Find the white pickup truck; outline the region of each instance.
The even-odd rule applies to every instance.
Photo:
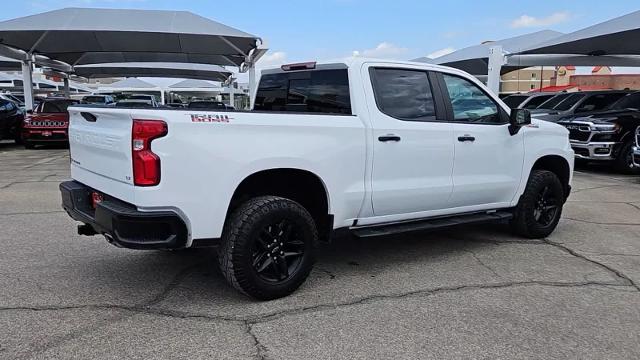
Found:
[[[197,109],[124,109],[94,106],[70,107],[71,181],[60,184],[63,206],[72,218],[80,222],[79,233],[85,235],[103,234],[113,245],[135,249],[176,249],[218,246],[220,268],[232,286],[255,299],[272,299],[288,295],[300,286],[312,269],[317,244],[344,232],[363,237],[429,229],[472,222],[509,221],[517,235],[541,239],[554,231],[571,188],[574,153],[570,147],[567,130],[560,125],[532,120],[527,110],[511,110],[471,75],[455,69],[418,63],[357,59],[342,62],[292,64],[262,72],[253,112]]]

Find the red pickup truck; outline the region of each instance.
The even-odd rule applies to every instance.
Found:
[[[79,104],[78,100],[63,98],[52,98],[48,99],[44,99],[34,110],[32,114],[26,114],[22,128],[22,138],[25,148],[31,149],[38,145],[56,143],[68,143],[68,135],[69,115],[67,108],[72,105]]]

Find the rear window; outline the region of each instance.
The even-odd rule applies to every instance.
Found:
[[[192,102],[188,104],[188,108],[203,109],[226,109],[226,107],[224,103],[218,102],[209,102],[204,101],[200,102]]]
[[[131,95],[127,97],[127,99],[134,100],[141,100],[150,101],[155,97],[152,95]]]
[[[260,84],[256,94],[254,110],[265,111],[273,111],[313,113],[352,114],[347,69],[333,69],[331,70],[321,70],[294,72],[288,72],[273,74],[266,74],[261,77]]]
[[[83,98],[83,101],[89,103],[102,103],[106,102],[106,101],[105,97],[99,96],[87,96]]]
[[[525,101],[528,97],[529,96],[517,95],[511,95],[504,98],[503,101],[506,105],[513,109],[516,108]]]
[[[68,107],[79,103],[77,100],[49,100],[51,101],[46,101],[42,104],[42,108],[41,113],[63,113],[67,112]]]

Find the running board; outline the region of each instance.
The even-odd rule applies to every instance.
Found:
[[[472,213],[470,214],[436,218],[406,222],[394,223],[379,225],[367,226],[351,228],[352,233],[358,237],[370,237],[390,235],[409,232],[430,230],[460,225],[466,224],[492,222],[498,222],[513,219],[513,213],[506,211],[497,211],[493,212]]]

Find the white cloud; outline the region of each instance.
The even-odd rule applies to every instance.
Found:
[[[564,11],[562,12],[556,12],[549,15],[545,17],[535,17],[527,15],[523,15],[515,19],[511,23],[511,27],[514,28],[541,27],[548,26],[568,21],[570,17],[569,12]]]
[[[427,57],[433,59],[443,56],[447,55],[455,51],[455,49],[451,47],[447,47],[439,50],[437,50],[427,55]]]
[[[256,66],[262,68],[279,65],[286,63],[287,59],[287,53],[280,51],[276,51],[274,52],[268,52],[257,61]]]
[[[372,49],[359,50],[353,51],[352,55],[357,57],[358,56],[369,57],[373,58],[396,59],[401,59],[407,54],[408,50],[407,48],[399,47],[391,43],[386,42],[382,42]]]

